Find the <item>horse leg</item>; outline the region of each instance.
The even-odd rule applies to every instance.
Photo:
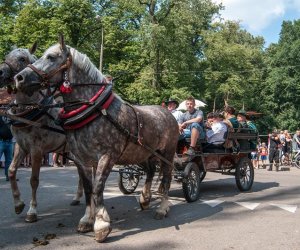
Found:
[[[151,197],[151,189],[153,178],[155,174],[156,166],[154,162],[148,161],[147,164],[147,166],[145,166],[146,174],[146,179],[145,183],[143,187],[142,193],[141,193],[139,201],[141,209],[144,210],[149,208]]]
[[[37,153],[31,153],[31,158],[32,170],[30,182],[32,190],[32,198],[30,203],[30,207],[28,211],[26,216],[25,221],[30,223],[38,221],[37,220],[37,202],[36,195],[37,189],[39,185],[39,180],[40,168],[42,163],[43,155],[40,153],[35,152]]]
[[[95,222],[94,226],[95,238],[97,242],[103,242],[108,236],[111,231],[110,222],[110,218],[108,213],[104,205],[103,193],[105,185],[105,183],[114,164],[111,160],[111,155],[103,155],[100,159],[98,163],[97,170],[94,178],[93,195],[93,199],[95,206]]]
[[[9,175],[12,192],[12,193],[14,200],[15,212],[16,214],[20,214],[23,210],[25,206],[24,202],[20,199],[20,191],[19,191],[16,179],[16,176],[17,170],[20,165],[26,156],[26,153],[22,150],[18,144],[15,145],[14,156],[12,162],[9,168]]]
[[[92,231],[93,231],[94,218],[93,209],[91,206],[92,185],[92,168],[84,168],[84,166],[77,161],[76,160],[76,165],[78,170],[79,176],[79,178],[82,182],[83,187],[85,195],[86,204],[86,208],[84,216],[80,219],[77,229],[78,232],[82,233],[86,233]]]
[[[173,164],[172,166],[163,162],[162,161],[161,168],[161,169],[163,176],[162,180],[158,189],[161,195],[161,203],[159,207],[156,211],[155,218],[158,219],[162,219],[167,216],[168,213],[170,208],[169,207],[168,195],[171,183],[173,167]],[[173,157],[166,157],[166,155],[165,154],[165,158],[169,160],[171,162],[173,161]]]
[[[75,196],[70,204],[70,205],[75,206],[80,204],[80,200],[83,194],[83,187],[82,180],[79,173],[79,167],[77,167],[79,178],[78,184],[77,191]]]

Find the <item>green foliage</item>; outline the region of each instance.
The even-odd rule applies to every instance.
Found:
[[[300,79],[300,53],[299,55],[300,47],[300,20],[292,22],[283,22],[279,43],[271,45],[266,52],[266,61],[268,68],[266,81],[263,85],[262,100],[262,105],[268,114],[274,118],[273,126],[279,128],[294,131],[300,127],[300,104],[298,101],[300,97],[300,87],[299,83]]]
[[[232,22],[227,22],[223,24],[216,22],[214,29],[206,32],[204,36],[204,40],[206,44],[204,51],[205,59],[202,63],[204,68],[204,77],[206,86],[205,91],[205,98],[210,104],[216,100],[216,108],[221,109],[224,105],[224,100],[237,108],[244,106],[248,109],[251,108],[257,108],[254,93],[258,89],[263,78],[261,69],[263,66],[263,52],[262,47],[263,43],[263,39],[259,38],[255,38],[245,31],[241,29],[238,23]]]
[[[293,130],[300,127],[300,105],[298,101],[300,94],[300,19],[293,22],[283,22],[279,43],[270,45],[265,51],[263,47],[265,40],[261,37],[255,37],[241,28],[239,22],[214,23],[214,19],[222,7],[209,0],[98,0],[94,1],[84,0],[2,0],[0,4],[0,54],[3,58],[13,45],[28,47],[36,40],[39,45],[37,55],[41,55],[44,50],[57,41],[58,33],[63,33],[68,44],[89,56],[98,67],[101,45],[102,31],[104,35],[104,56],[103,74],[109,73],[115,77],[115,91],[125,99],[142,104],[159,104],[170,97],[181,101],[191,95],[206,102],[209,110],[220,109],[224,106],[224,100],[238,109],[243,107],[247,110],[253,110],[264,113],[264,117],[258,121],[259,132],[269,131],[274,127]]]

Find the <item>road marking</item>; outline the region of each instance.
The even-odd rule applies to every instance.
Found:
[[[208,205],[213,208],[225,202],[226,201],[222,200],[215,199],[213,200],[200,200],[200,204],[204,204]],[[296,205],[275,204],[270,204],[270,205],[278,207],[292,213],[295,213],[297,209]],[[253,210],[258,207],[261,203],[243,202],[233,202],[248,209]],[[170,206],[171,205],[176,205],[181,204],[186,202],[184,198],[176,197],[169,197]],[[152,200],[151,198],[150,207],[154,207],[159,205],[161,201],[159,197],[154,194]],[[104,192],[104,197],[107,198],[111,198],[120,196],[124,195],[119,192]],[[137,204],[138,202],[139,204],[140,194],[135,193],[131,195],[127,195],[125,196],[133,197],[137,200]],[[54,185],[50,185],[46,186],[42,186],[45,188],[49,188],[57,187]],[[67,194],[67,196],[72,196],[71,194]]]
[[[44,185],[40,188],[57,188],[60,186],[54,185]]]
[[[104,197],[107,198],[116,197],[121,196],[123,195],[119,192],[104,192]]]
[[[297,209],[297,206],[296,205],[292,205],[276,204],[270,204],[270,205],[278,207],[292,213],[295,213]]]
[[[216,200],[211,200],[205,201],[201,200],[202,202],[203,203],[209,205],[210,207],[214,207],[224,202],[225,201],[214,199]]]
[[[169,201],[172,205],[176,205],[186,203],[185,199],[183,198],[173,197],[169,197]]]
[[[261,204],[259,203],[243,202],[233,202],[235,203],[251,210],[253,210],[258,206]]]

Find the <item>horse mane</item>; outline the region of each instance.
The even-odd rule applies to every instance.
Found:
[[[70,48],[70,52],[72,56],[72,63],[73,63],[80,69],[81,69],[89,74],[88,75],[98,82],[102,82],[104,76],[96,67],[90,60],[86,54],[81,53],[75,49],[71,47]]]

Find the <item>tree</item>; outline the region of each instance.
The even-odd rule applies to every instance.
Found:
[[[13,0],[4,0],[0,2],[0,55],[2,59],[11,49],[11,48],[14,44],[11,34],[13,33],[13,30],[15,22],[15,18],[18,13],[19,10],[21,9],[25,2],[24,0],[15,1]]]
[[[282,28],[280,35],[279,43],[271,45],[266,52],[266,62],[268,66],[268,75],[263,87],[262,95],[263,107],[272,119],[272,126],[283,129],[287,129],[294,131],[300,127],[300,103],[297,101],[300,97],[300,48],[300,19],[293,22],[289,21],[283,21]]]
[[[120,30],[125,31],[123,35],[127,34],[126,47],[121,48],[120,53],[126,52],[122,48],[130,48],[131,55],[125,59],[127,64],[129,58],[130,73],[135,79],[127,79],[134,82],[126,82],[124,90],[130,99],[136,100],[141,103],[158,103],[171,95],[175,95],[182,99],[193,93],[196,97],[200,96],[201,85],[197,71],[200,65],[202,44],[201,35],[202,31],[208,29],[211,23],[212,16],[221,8],[207,0],[159,1],[150,0],[148,1],[139,1],[138,4],[131,1],[115,1],[117,8],[125,11],[117,12],[119,16],[118,20],[124,20],[118,22],[117,26],[111,25],[111,30]],[[124,67],[124,61],[120,60],[118,66],[110,64],[109,68],[122,68],[125,70],[129,69]],[[112,14],[110,18],[115,18]],[[117,37],[116,42],[121,37]],[[126,30],[121,28],[126,27]]]
[[[224,101],[238,108],[244,107],[248,109],[260,110],[259,105],[259,101],[255,95],[261,91],[260,84],[263,80],[263,70],[264,66],[263,55],[264,57],[263,45],[264,41],[262,37],[254,37],[246,31],[241,29],[238,22],[228,21],[224,23],[216,23],[213,29],[206,32],[204,39],[206,46],[204,50],[204,56],[205,60],[202,61],[203,67],[203,77],[205,80],[205,97],[212,108],[212,102],[216,102],[216,108],[221,109],[224,105]]]
[[[35,41],[38,41],[40,53],[50,46],[57,42],[58,33],[63,33],[69,45],[78,49],[90,55],[94,55],[95,46],[89,46],[89,39],[95,29],[100,29],[95,19],[96,13],[91,2],[86,0],[59,0],[47,1],[29,0],[22,10],[20,11],[14,27],[13,40],[19,46],[27,46]]]

